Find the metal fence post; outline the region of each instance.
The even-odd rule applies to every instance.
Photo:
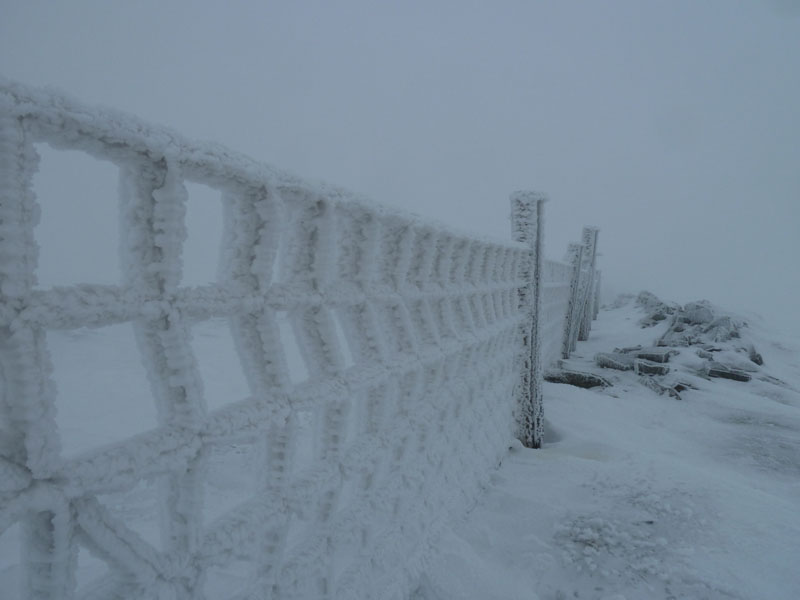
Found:
[[[512,233],[515,241],[527,244],[530,249],[529,259],[523,267],[523,275],[528,284],[520,290],[520,306],[529,313],[524,326],[521,365],[521,378],[518,389],[519,417],[519,438],[526,447],[537,448],[541,446],[543,434],[542,376],[540,328],[541,300],[543,206],[547,199],[546,194],[530,191],[519,191],[511,195],[511,209]]]
[[[567,259],[572,268],[570,280],[570,292],[565,319],[562,346],[562,358],[567,359],[574,348],[575,338],[574,332],[577,332],[578,320],[580,315],[579,311],[581,262],[583,254],[583,245],[571,242],[568,247]]]
[[[602,271],[598,270],[596,272],[596,277],[594,294],[593,311],[593,320],[596,320],[598,316],[600,307],[600,299],[601,279]]]
[[[579,341],[587,341],[591,329],[592,313],[593,309],[592,304],[594,293],[594,282],[597,242],[599,229],[595,227],[584,227],[582,234],[582,241],[584,246],[583,263],[583,268],[586,272],[586,279],[582,301],[581,314],[578,337]]]

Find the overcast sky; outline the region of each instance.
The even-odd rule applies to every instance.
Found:
[[[800,0],[685,0],[462,2],[413,1],[227,2],[0,0],[0,74],[30,84],[55,86],[87,102],[115,107],[172,127],[193,138],[211,139],[302,176],[338,184],[383,202],[484,234],[508,238],[508,193],[519,188],[548,192],[546,240],[549,256],[559,259],[585,223],[600,226],[601,266],[610,291],[649,289],[675,301],[706,297],[731,308],[747,308],[791,320],[790,327],[799,331],[800,258]],[[74,237],[43,258],[43,266],[72,278],[66,258],[82,277]],[[102,202],[96,230],[115,215],[115,201],[87,190],[80,202]],[[66,227],[66,217],[44,221],[41,233],[50,240]]]

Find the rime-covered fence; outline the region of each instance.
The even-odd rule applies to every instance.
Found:
[[[463,513],[520,428],[535,446],[541,418],[541,365],[566,355],[593,308],[595,235],[565,264],[541,260],[541,196],[521,194],[513,196],[516,242],[501,243],[469,236],[356,198],[341,190],[309,185],[218,146],[191,142],[172,132],[117,113],[88,107],[53,93],[0,81],[0,436],[0,533],[19,521],[23,524],[23,598],[202,598],[209,571],[234,560],[249,564],[249,585],[230,594],[234,598],[399,598],[408,594],[434,538],[450,515]],[[81,284],[47,289],[37,287],[35,228],[39,209],[31,186],[38,159],[34,144],[44,142],[58,149],[79,150],[119,166],[123,281],[118,285]],[[53,380],[46,338],[47,330],[102,326],[131,322],[152,387],[141,396],[158,407],[158,428],[71,459],[63,456],[54,412],[71,398],[60,396]],[[225,215],[221,278],[216,283],[194,288],[180,286],[187,181],[205,184],[221,192]],[[228,319],[251,393],[216,411],[207,411],[199,369],[190,345],[190,324],[217,317]],[[258,492],[210,523],[202,517],[204,480],[210,451],[233,445],[258,449],[261,466],[252,473]],[[156,548],[103,505],[102,494],[128,491],[144,479],[159,479],[162,547]],[[76,590],[75,571],[79,546],[105,562],[107,575]],[[310,376],[304,383],[290,382],[284,335],[292,335]],[[282,333],[278,319],[289,319],[291,333]]]

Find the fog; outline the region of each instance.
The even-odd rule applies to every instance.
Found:
[[[729,308],[751,310],[800,333],[797,305],[800,284],[800,5],[796,0],[755,1],[471,2],[168,2],[53,2],[0,0],[0,74],[27,84],[55,86],[89,103],[111,106],[177,129],[190,138],[210,139],[304,177],[329,181],[389,204],[492,237],[509,238],[508,193],[519,188],[548,192],[546,242],[549,257],[561,258],[568,242],[577,240],[582,225],[599,225],[605,295],[646,288],[675,301],[707,298]],[[60,163],[44,150],[42,177],[36,183],[45,211],[40,231],[43,277],[57,283],[95,279],[112,268],[115,225],[114,170],[101,165],[96,175],[76,177],[71,156]],[[210,279],[219,214],[190,208],[191,281]]]

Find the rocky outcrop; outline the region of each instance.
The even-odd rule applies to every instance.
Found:
[[[748,326],[745,321],[736,319],[728,315],[720,315],[713,305],[706,300],[689,303],[675,311],[672,322],[667,330],[657,343],[659,347],[684,347],[719,342],[725,342],[741,338],[740,330]]]
[[[668,320],[667,328],[654,347],[634,346],[614,349],[610,352],[602,352],[595,355],[594,362],[600,368],[621,371],[633,371],[638,377],[639,382],[658,393],[667,393],[674,398],[680,398],[680,393],[690,386],[680,380],[681,367],[670,369],[670,357],[680,354],[682,349],[695,347],[695,353],[703,362],[688,371],[688,375],[698,375],[705,378],[723,378],[740,382],[748,382],[754,377],[764,363],[763,358],[752,344],[742,344],[742,331],[748,327],[746,322],[731,315],[723,313],[706,299],[681,305],[665,303],[652,293],[644,291],[637,296],[636,303],[645,313],[638,323],[643,327],[650,327]]]
[[[638,322],[642,328],[654,326],[672,316],[679,307],[678,305],[665,303],[656,296],[650,292],[642,291],[638,296],[636,300],[636,304],[644,309],[646,315]]]

